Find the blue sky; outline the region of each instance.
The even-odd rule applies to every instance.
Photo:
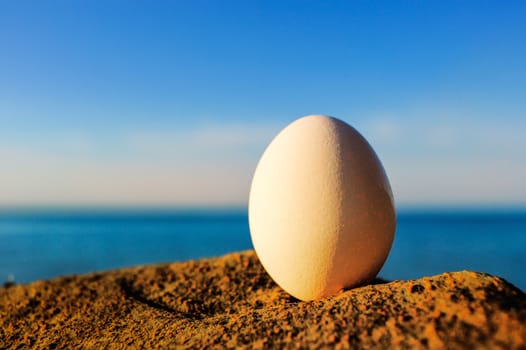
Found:
[[[385,165],[399,206],[430,205],[525,206],[526,200],[526,2],[520,1],[304,1],[156,1],[2,1],[0,9],[0,205],[245,205],[251,177],[262,151],[276,133],[297,117],[316,113],[332,115],[351,123],[370,141]]]

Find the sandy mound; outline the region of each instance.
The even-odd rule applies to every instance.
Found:
[[[313,302],[299,302],[277,287],[262,268],[254,253],[249,251],[220,258],[132,268],[83,276],[74,276],[0,289],[0,348],[103,348],[198,348],[209,347],[292,348],[302,347],[319,348],[470,348],[483,347],[506,348],[526,348],[526,295],[502,279],[484,274],[469,272],[448,273],[418,280],[381,283],[346,291],[335,297]]]

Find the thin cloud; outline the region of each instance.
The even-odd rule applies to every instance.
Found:
[[[257,162],[266,146],[283,126],[271,124],[246,122],[234,124],[143,130],[123,130],[109,137],[78,132],[42,135],[27,142],[23,139],[4,139],[0,145],[0,160],[2,167],[0,174],[0,205],[69,204],[112,205],[244,205],[247,201],[250,183]],[[397,202],[402,205],[437,204],[525,204],[526,188],[523,180],[526,176],[526,143],[524,123],[502,124],[493,121],[459,122],[449,120],[419,121],[382,116],[364,121],[356,126],[370,142],[380,156],[389,176]]]
[[[70,203],[94,205],[100,204],[109,205],[135,204],[152,205],[210,205],[231,204],[243,205],[247,199],[251,177],[259,156],[274,134],[274,127],[263,124],[208,126],[187,130],[177,129],[173,130],[125,131],[118,134],[110,141],[95,135],[81,134],[82,147],[77,147],[76,138],[69,134],[41,135],[40,140],[32,140],[31,144],[21,142],[2,145],[0,154],[3,170],[0,174],[0,205],[64,204]]]
[[[373,120],[364,126],[365,133],[379,154],[389,175],[396,198],[400,204],[424,204],[431,203],[447,205],[478,204],[513,204],[522,205],[526,204],[526,186],[523,180],[526,176],[526,122],[520,121],[505,124],[494,120],[457,120],[453,119],[413,120],[392,118],[384,120]]]

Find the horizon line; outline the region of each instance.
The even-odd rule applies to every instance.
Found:
[[[95,212],[113,212],[117,211],[126,212],[161,212],[210,211],[223,212],[248,211],[248,203],[242,204],[142,204],[135,203],[133,204],[88,204],[77,203],[73,204],[0,204],[0,213],[19,212],[86,212],[90,211]],[[418,204],[413,203],[396,205],[396,213],[416,212],[445,212],[460,211],[469,212],[473,211],[484,212],[510,212],[515,211],[519,212],[526,211],[526,203],[428,203],[424,203]]]

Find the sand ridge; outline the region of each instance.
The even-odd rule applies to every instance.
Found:
[[[71,276],[0,289],[0,348],[112,348],[117,349],[134,348],[157,349],[186,348],[383,348],[478,348],[526,349],[526,295],[503,279],[485,274],[466,271],[450,273],[415,280],[373,284],[343,292],[335,297],[304,303],[293,298],[276,285],[265,272],[252,250],[216,258],[177,263],[143,266],[80,276]]]

